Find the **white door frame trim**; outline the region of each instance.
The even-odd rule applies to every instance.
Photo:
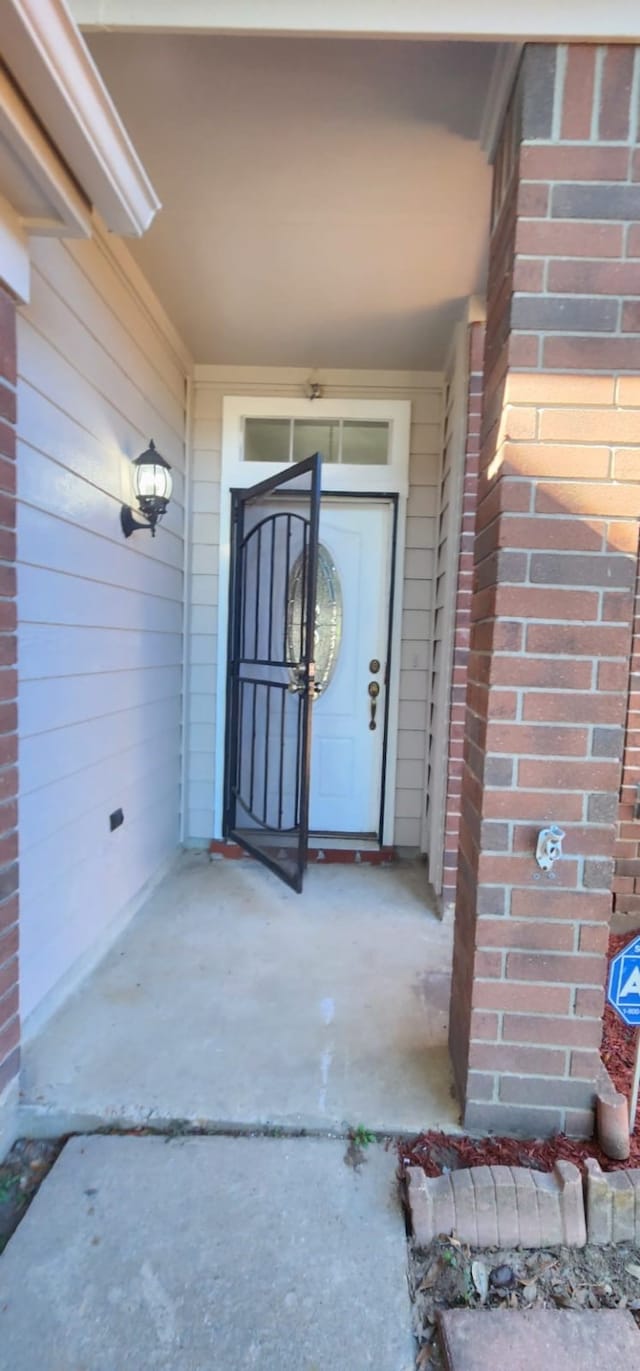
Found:
[[[282,470],[282,464],[246,462],[242,459],[243,422],[245,417],[322,418],[388,421],[390,425],[390,462],[384,466],[363,466],[326,464],[323,468],[323,492],[329,495],[353,494],[362,488],[362,497],[385,494],[398,495],[394,595],[392,607],[391,670],[388,684],[389,716],[387,744],[383,846],[392,846],[395,820],[395,808],[404,560],[409,469],[411,402],[394,400],[330,399],[307,400],[295,397],[229,396],[223,398],[220,506],[218,609],[218,645],[216,675],[215,769],[214,784],[214,839],[222,838],[224,806],[224,777],[230,552],[230,489],[247,487]]]

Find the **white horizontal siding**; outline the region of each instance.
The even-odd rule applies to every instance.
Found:
[[[433,646],[430,670],[430,712],[428,737],[427,806],[425,829],[429,876],[437,893],[441,894],[445,839],[450,710],[460,525],[462,510],[467,389],[467,327],[458,326],[446,375],[442,469],[440,474],[435,561],[433,621]]]
[[[181,633],[183,612],[181,600],[155,594],[146,594],[142,598],[136,589],[102,582],[76,575],[58,572],[49,567],[22,563],[20,576],[23,593],[30,598],[33,608],[33,622],[94,626],[98,623],[105,627],[126,630],[143,628],[148,631]],[[179,589],[179,576],[172,578]]]
[[[78,243],[38,240],[33,243],[33,286],[30,304],[20,311],[18,339],[18,550],[22,1014],[27,1018],[83,965],[179,844],[182,683],[185,376],[188,361],[131,266],[131,274],[121,247],[112,255],[100,239]],[[173,468],[175,495],[154,540],[145,532],[124,541],[119,522],[121,505],[130,499],[130,462],[152,437]],[[122,806],[124,825],[111,834],[108,814]]]
[[[24,680],[21,689],[21,729],[23,737],[38,736],[44,720],[48,729],[65,728],[75,723],[98,719],[148,705],[162,699],[174,700],[180,696],[181,684],[180,669],[175,665],[151,669],[147,665],[139,670],[109,670],[105,672],[36,680]]]
[[[154,796],[150,807],[142,810],[115,834],[104,835],[104,828],[97,823],[89,838],[89,849],[77,848],[74,861],[61,880],[49,882],[21,908],[21,921],[27,908],[28,918],[23,955],[29,955],[29,1004],[31,1010],[51,996],[52,988],[69,977],[70,969],[89,958],[98,937],[99,921],[95,915],[100,911],[110,919],[126,908],[132,898],[132,873],[159,871],[176,844],[176,812],[179,805],[179,786],[177,782],[174,789]],[[144,789],[148,799],[154,779],[151,772]],[[108,892],[108,909],[101,888]],[[73,836],[68,833],[69,847]]]
[[[123,794],[123,770],[122,753],[100,755],[94,763],[90,759],[78,770],[65,774],[61,768],[60,773],[44,787],[25,793],[21,799],[20,816],[21,849],[25,854],[50,835],[54,835],[75,821],[92,807],[103,814],[114,789]],[[142,808],[148,797],[147,792],[156,769],[165,770],[174,753],[174,740],[170,737],[156,741],[154,753],[150,757],[148,741],[143,737],[127,749],[125,761],[127,792],[136,792],[136,808]],[[69,845],[69,851],[74,852],[74,845]]]
[[[322,372],[323,395],[328,398],[410,399],[412,408],[409,499],[404,573],[398,749],[399,760],[410,764],[398,767],[395,836],[397,845],[416,849],[420,843],[424,801],[428,671],[442,421],[442,379],[438,374],[349,372]],[[218,586],[220,473],[223,397],[227,394],[287,396],[303,394],[307,373],[299,369],[210,367],[195,368],[193,436],[190,613],[190,646],[186,832],[193,843],[210,839],[214,831],[213,786],[216,708],[216,650]]]

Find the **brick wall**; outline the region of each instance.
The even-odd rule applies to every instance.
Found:
[[[442,905],[446,911],[455,905],[460,826],[467,681],[471,624],[471,603],[473,583],[474,544],[480,448],[480,429],[482,400],[485,327],[480,321],[469,325],[468,395],[462,511],[455,610],[446,794]]]
[[[19,1063],[17,820],[17,703],[15,569],[15,476],[16,338],[15,303],[0,285],[0,1096],[17,1072]]]
[[[640,498],[636,447],[640,433],[640,382],[631,374],[640,367],[640,231],[633,221],[640,211],[635,102],[637,49],[530,46],[526,49],[496,168],[495,220],[490,249],[485,386],[477,516],[450,1040],[454,1067],[467,1125],[530,1132],[590,1132],[599,1053],[614,844],[630,651]],[[566,829],[565,856],[550,875],[541,874],[534,859],[537,830],[552,820]]]

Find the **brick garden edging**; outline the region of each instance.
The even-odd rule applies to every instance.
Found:
[[[573,1163],[558,1160],[550,1174],[523,1167],[483,1166],[457,1170],[431,1179],[420,1168],[410,1167],[407,1174],[407,1194],[414,1236],[420,1246],[426,1246],[441,1233],[454,1234],[462,1241],[478,1247],[532,1247],[558,1245],[580,1247],[586,1244],[586,1223],[580,1171]]]
[[[588,1242],[599,1245],[626,1242],[637,1244],[640,1240],[640,1169],[630,1169],[604,1173],[595,1159],[587,1158],[585,1164],[587,1171],[587,1220]]]
[[[552,1172],[542,1172],[524,1167],[486,1166],[464,1168],[431,1178],[419,1167],[406,1168],[406,1192],[413,1236],[419,1247],[427,1247],[437,1236],[454,1234],[459,1240],[475,1247],[523,1248],[565,1246],[578,1247],[624,1242],[640,1244],[640,1168],[603,1173],[596,1159],[586,1159],[586,1189],[577,1165],[557,1160]]]

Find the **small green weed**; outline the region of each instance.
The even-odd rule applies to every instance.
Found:
[[[375,1141],[375,1137],[374,1133],[367,1129],[364,1125],[360,1124],[352,1131],[351,1137],[355,1145],[360,1148],[365,1148]]]

